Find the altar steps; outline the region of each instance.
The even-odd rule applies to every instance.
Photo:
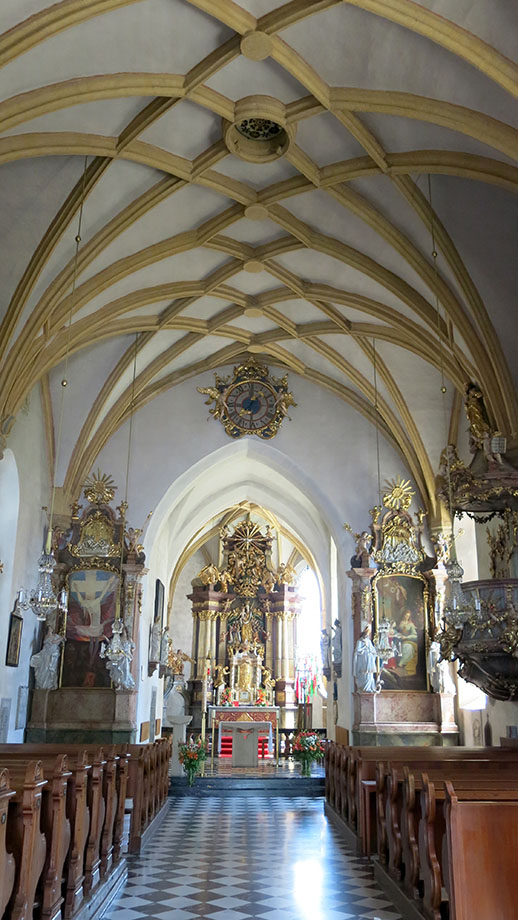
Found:
[[[190,796],[203,797],[208,796],[235,797],[263,796],[268,797],[323,797],[325,793],[325,781],[324,776],[316,775],[309,777],[303,777],[296,773],[291,773],[287,775],[257,776],[197,776],[193,786],[189,787],[186,777],[171,777],[169,795],[174,796]]]

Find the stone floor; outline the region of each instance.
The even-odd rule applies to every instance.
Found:
[[[141,856],[130,858],[129,879],[124,890],[105,915],[106,920],[140,920],[145,917],[166,920],[298,920],[401,920],[400,915],[377,886],[369,864],[355,855],[324,816],[322,799],[254,797],[246,799],[208,797],[204,799],[180,798],[170,800],[170,811],[152,843]]]

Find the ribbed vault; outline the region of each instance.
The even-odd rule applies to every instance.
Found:
[[[86,361],[96,367],[97,389],[67,393],[80,431],[58,471],[67,496],[75,496],[100,451],[136,408],[195,375],[257,354],[345,400],[370,420],[399,451],[430,512],[436,512],[434,481],[440,447],[459,430],[460,395],[469,379],[479,382],[494,425],[512,438],[518,430],[515,388],[509,364],[515,322],[507,299],[512,205],[518,186],[516,112],[518,68],[507,56],[518,26],[518,10],[460,0],[454,12],[442,1],[378,0],[294,2],[210,0],[64,0],[51,6],[39,0],[5,0],[1,14],[0,191],[9,223],[3,238],[0,404],[1,432],[7,435],[31,388],[40,383],[52,463],[62,363]],[[225,144],[224,125],[237,123],[247,110],[278,121],[292,139],[284,155],[269,163],[245,161]],[[485,260],[478,257],[484,226],[461,225],[466,202],[489,197],[492,225],[501,226],[503,244],[488,239]],[[84,202],[81,238],[76,258],[74,240],[80,203]]]

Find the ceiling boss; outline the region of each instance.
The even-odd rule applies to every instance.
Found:
[[[232,377],[221,378],[216,373],[214,387],[197,387],[199,392],[209,397],[205,405],[213,404],[209,411],[214,418],[220,420],[229,436],[236,439],[246,435],[254,434],[263,439],[273,438],[278,431],[283,420],[288,414],[288,406],[296,406],[293,395],[288,389],[287,375],[279,379],[270,375],[268,368],[251,358],[245,364],[235,367]]]

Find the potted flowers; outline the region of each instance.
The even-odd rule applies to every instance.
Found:
[[[314,760],[321,760],[324,756],[325,750],[324,745],[315,732],[311,731],[301,731],[296,736],[293,742],[292,750],[294,758],[302,763],[302,776],[311,776],[311,765]]]
[[[182,765],[187,776],[189,786],[193,785],[195,776],[199,769],[201,763],[206,759],[207,753],[206,743],[199,736],[196,741],[191,736],[186,743],[179,743],[179,760]]]

